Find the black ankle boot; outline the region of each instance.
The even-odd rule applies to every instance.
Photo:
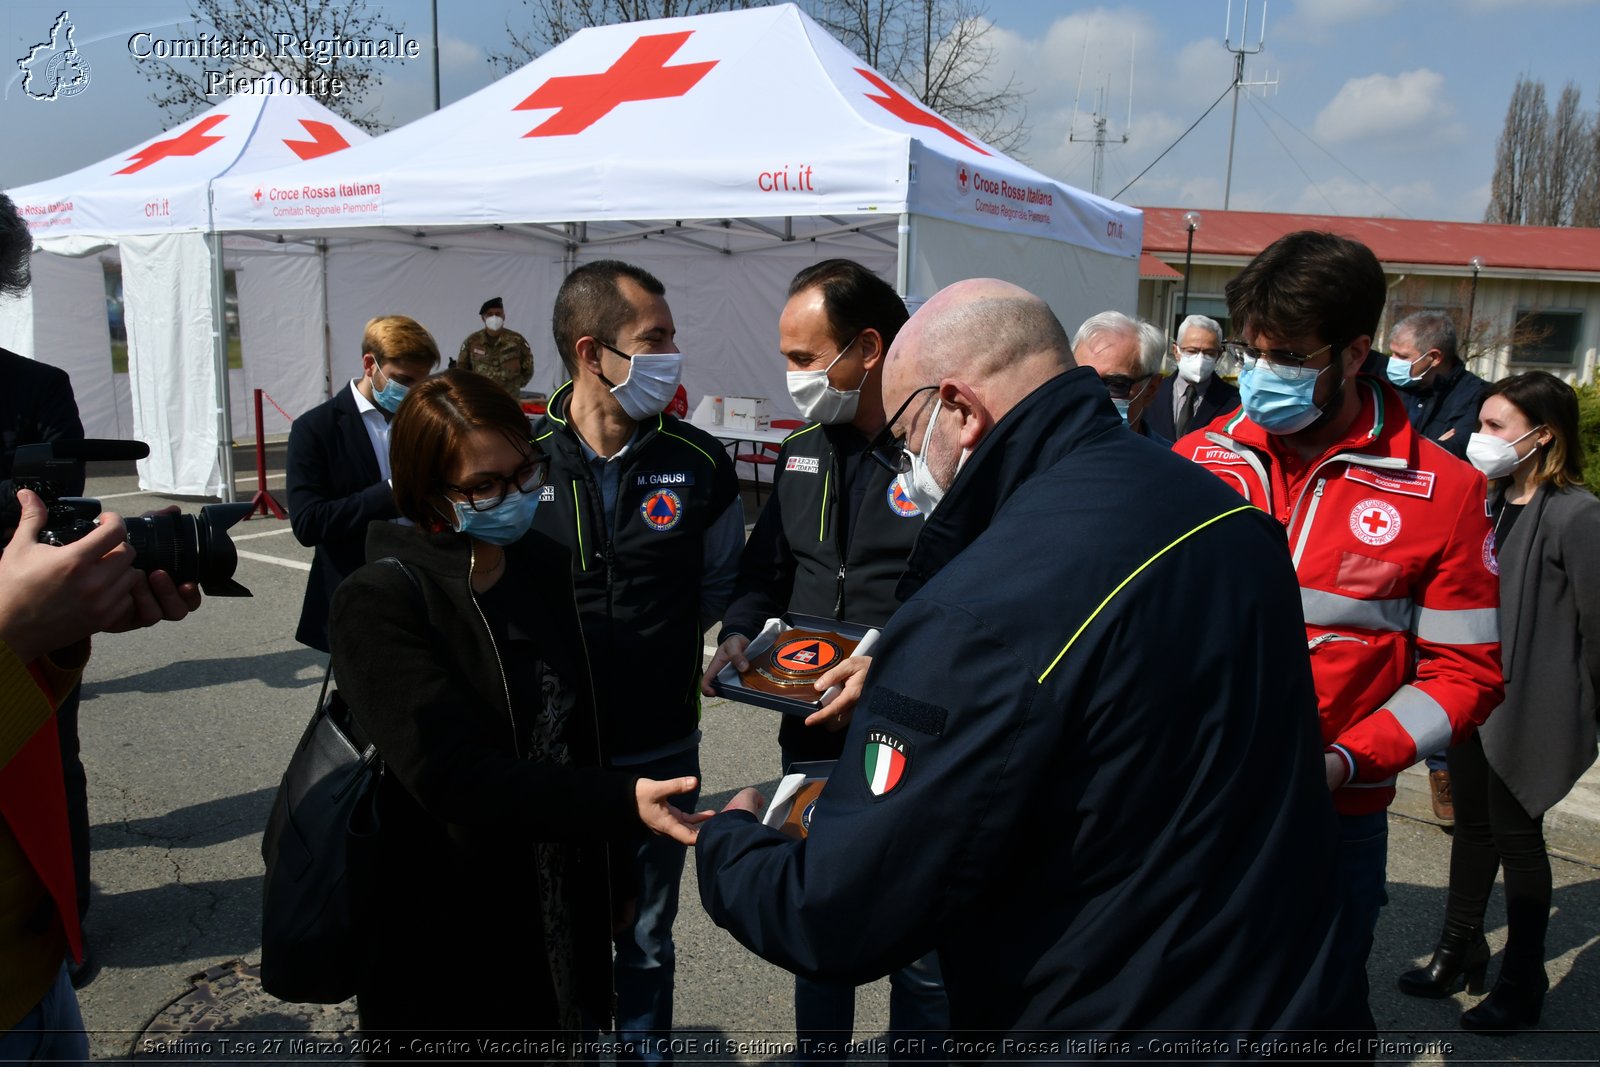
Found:
[[[1397,984],[1401,993],[1422,998],[1443,998],[1453,994],[1464,985],[1468,992],[1481,993],[1487,988],[1485,978],[1490,951],[1481,928],[1464,928],[1447,926],[1428,965],[1405,972],[1398,977]]]
[[[1463,1029],[1480,1033],[1505,1035],[1532,1028],[1538,1024],[1548,981],[1542,968],[1526,976],[1508,977],[1503,970],[1489,996],[1461,1016],[1460,1023]]]

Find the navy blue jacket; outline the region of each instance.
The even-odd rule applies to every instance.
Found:
[[[1404,400],[1409,419],[1416,430],[1460,459],[1465,460],[1470,435],[1478,429],[1479,413],[1488,384],[1458,363],[1452,373],[1438,378],[1427,388],[1402,387],[1398,391]]]
[[[702,900],[713,920],[762,957],[803,975],[854,982],[874,979],[937,948],[948,988],[952,1031],[978,1039],[1034,1031],[1045,1040],[1159,1030],[1227,1036],[1346,1028],[1371,1033],[1363,977],[1337,939],[1336,821],[1327,790],[1297,585],[1282,536],[1271,522],[1186,461],[1125,430],[1091,370],[1081,367],[1045,383],[1003,418],[973,453],[918,539],[901,588],[907,599],[885,629],[842,755],[814,811],[808,840],[796,843],[744,813],[721,814],[703,826],[695,852]],[[1213,561],[1223,551],[1252,565],[1224,571]]]
[[[367,528],[373,520],[388,520],[398,515],[391,488],[380,476],[378,461],[347,381],[330,399],[300,415],[292,424],[286,459],[287,502],[293,531],[298,542],[315,550],[295,639],[322,652],[329,652],[328,620],[334,593],[341,581],[364,563]]]

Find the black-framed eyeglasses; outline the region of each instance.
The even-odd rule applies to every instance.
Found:
[[[1120,400],[1129,399],[1135,395],[1135,389],[1148,382],[1153,375],[1147,375],[1136,377],[1118,374],[1102,376],[1101,381],[1112,398]]]
[[[1243,371],[1253,371],[1259,363],[1276,377],[1288,381],[1301,380],[1313,373],[1305,364],[1333,350],[1335,346],[1330,343],[1310,353],[1302,354],[1286,349],[1261,349],[1236,339],[1223,342],[1225,351],[1240,362]],[[1319,376],[1323,368],[1313,372]]]
[[[524,494],[531,493],[541,488],[547,480],[549,468],[548,458],[541,454],[532,457],[524,463],[510,476],[491,476],[472,486],[461,486],[447,484],[446,488],[465,497],[468,505],[472,510],[481,512],[495,509],[514,491]]]
[[[597,343],[606,349],[626,360],[631,362],[632,355],[621,350],[615,346],[598,338],[593,338]]]
[[[920,394],[939,389],[937,383],[917,388],[913,391],[868,444],[868,455],[881,466],[893,473],[907,473],[910,469],[910,455],[906,452],[904,436],[895,436],[894,427]]]

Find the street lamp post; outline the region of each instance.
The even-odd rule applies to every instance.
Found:
[[[1475,256],[1469,261],[1472,273],[1469,295],[1469,305],[1461,351],[1464,358],[1470,358],[1469,349],[1471,337],[1473,330],[1476,290],[1478,285],[1479,274],[1484,264],[1482,257]]]
[[[1192,254],[1195,231],[1200,227],[1202,216],[1198,211],[1191,210],[1184,214],[1183,221],[1187,230],[1187,238],[1184,273],[1184,285],[1180,321],[1187,316],[1187,312],[1190,284]]]

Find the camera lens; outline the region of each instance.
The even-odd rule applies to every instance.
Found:
[[[225,530],[250,512],[248,503],[205,505],[198,517],[179,514],[161,514],[126,520],[129,544],[135,549],[134,566],[144,571],[165,570],[178,582],[197,582],[207,596],[250,596],[250,591],[232,579],[237,563],[237,552]]]

